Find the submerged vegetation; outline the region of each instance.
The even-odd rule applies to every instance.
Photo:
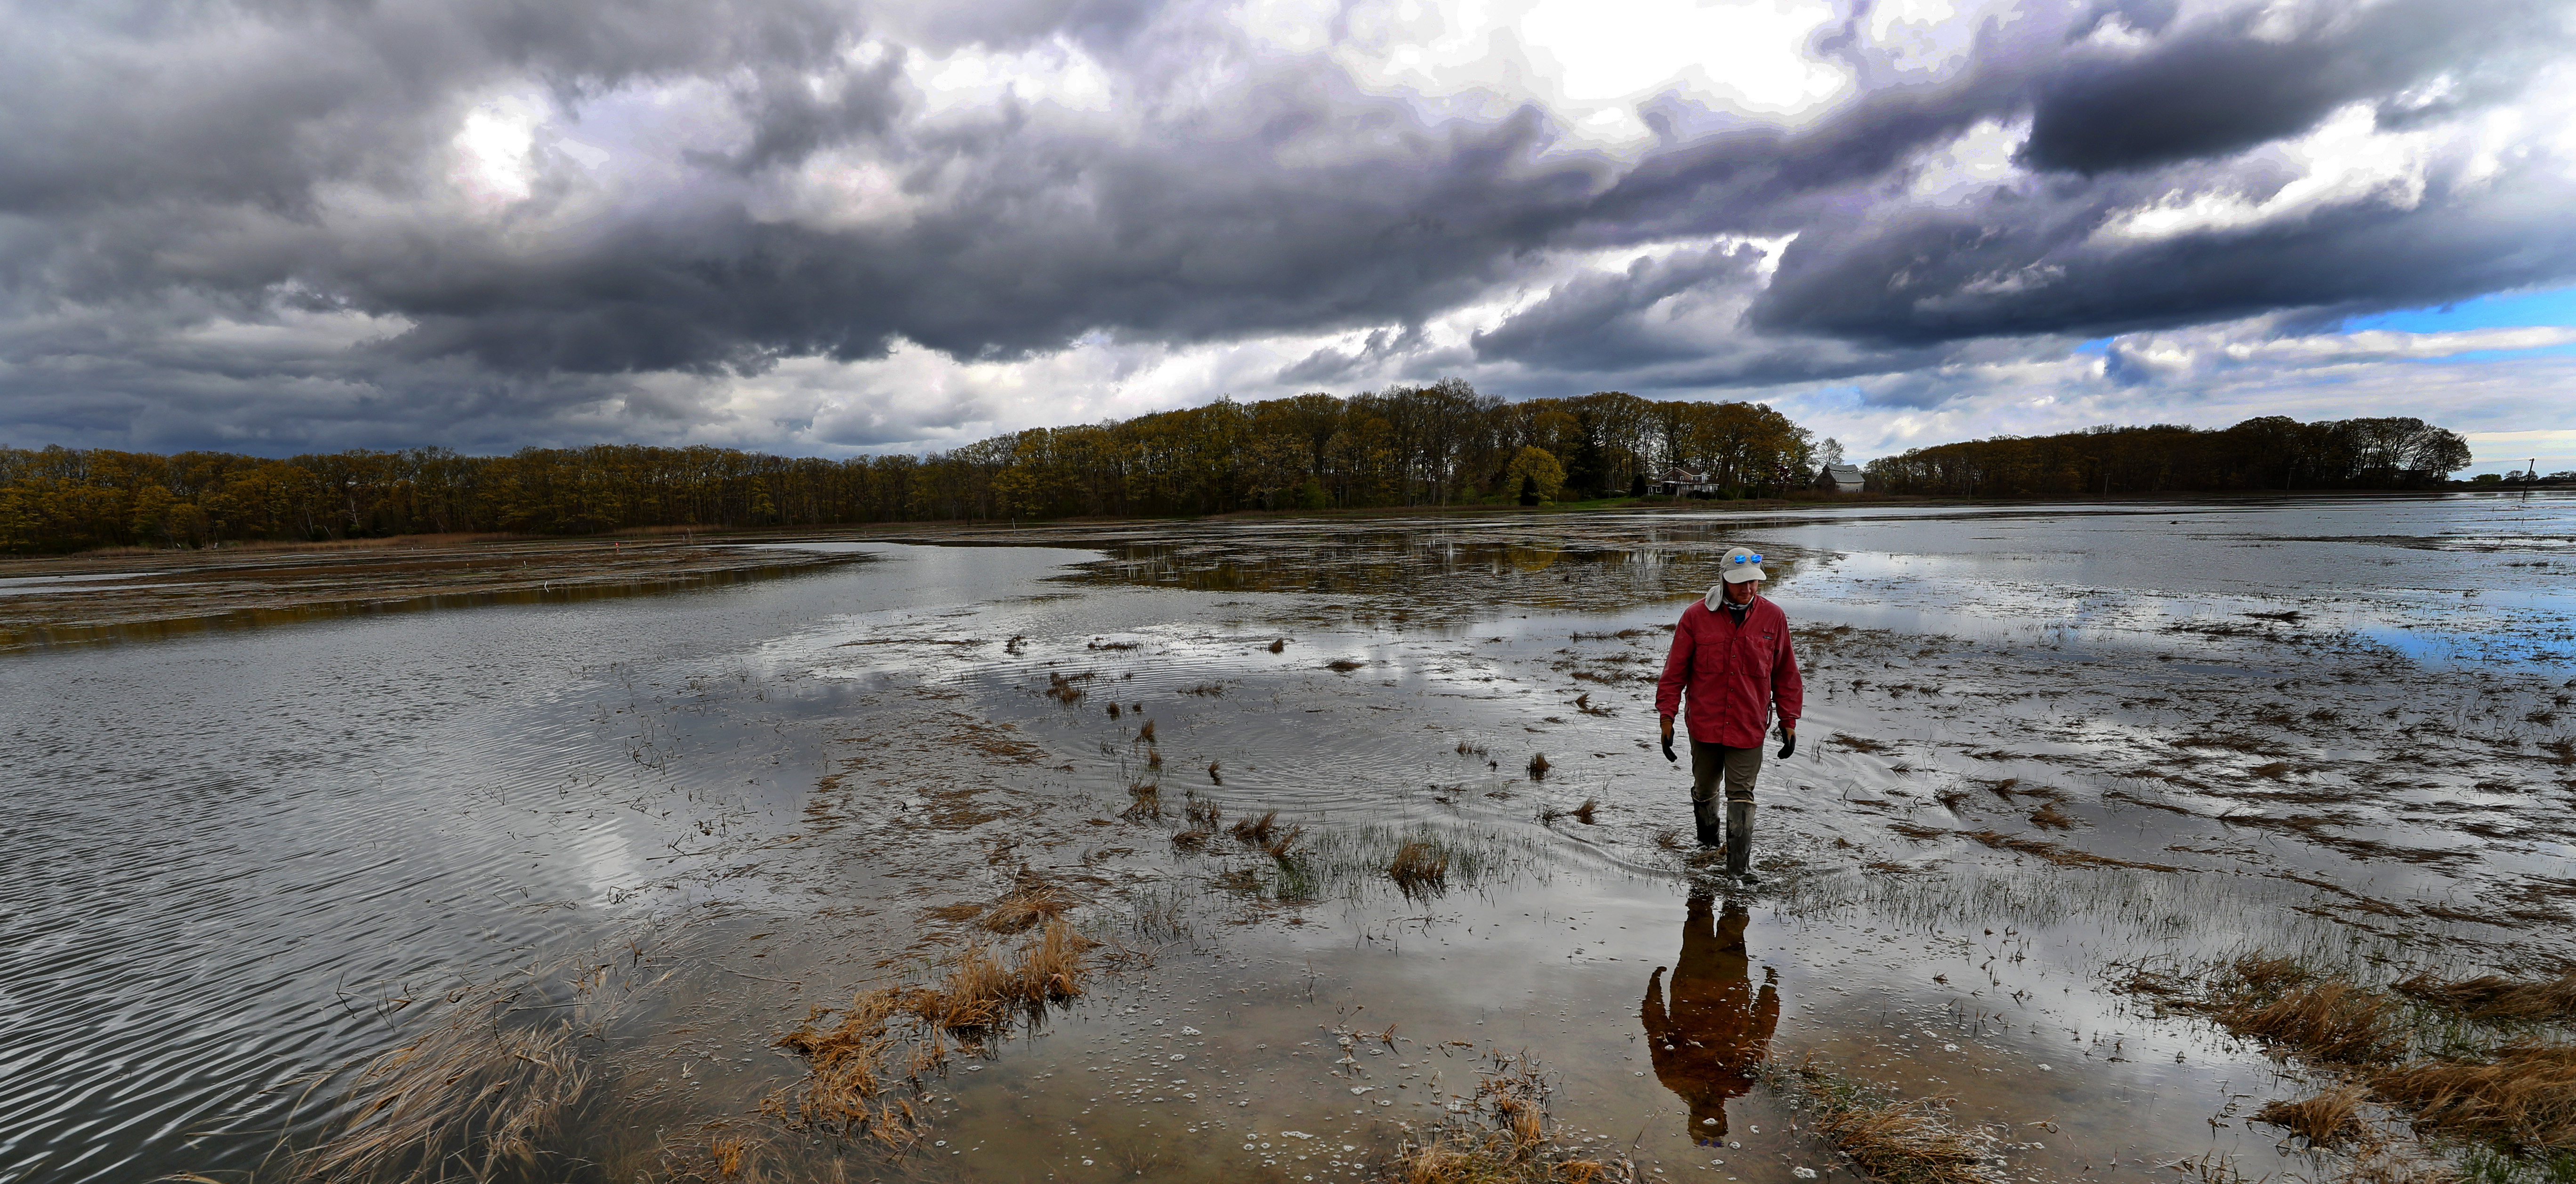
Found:
[[[935,983],[883,987],[860,992],[843,1009],[817,1009],[776,1044],[806,1060],[808,1077],[769,1098],[763,1109],[797,1127],[868,1136],[894,1147],[922,1138],[929,1120],[918,1102],[926,1076],[943,1066],[953,1054],[978,1055],[1014,1023],[1037,1023],[1048,1005],[1081,997],[1089,970],[1087,953],[1097,945],[1058,917],[1007,966],[982,944],[968,944],[950,960],[945,978]]]
[[[2254,1115],[2322,1146],[2353,1144],[2380,1150],[2391,1140],[2364,1120],[2362,1104],[2374,1103],[2400,1115],[2412,1134],[2483,1154],[2493,1163],[2534,1162],[2552,1179],[2576,1177],[2576,1042],[2570,1044],[2566,1024],[2576,1017],[2576,970],[2542,981],[2487,975],[2452,982],[2421,971],[2384,988],[2292,958],[2254,951],[2201,967],[2133,973],[2124,986],[2176,1009],[2209,1017],[2231,1033],[2259,1042],[2276,1056],[2300,1060],[2331,1083],[2311,1098],[2269,1102]]]
[[[2003,1178],[1998,1168],[1996,1137],[1991,1131],[1959,1127],[1937,1099],[1901,1099],[1833,1071],[1811,1057],[1791,1066],[1767,1064],[1762,1072],[1766,1083],[1807,1111],[1820,1134],[1867,1178],[1890,1184],[1993,1184]]]

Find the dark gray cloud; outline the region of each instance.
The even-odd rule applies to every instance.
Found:
[[[2542,154],[2472,162],[2459,147],[2378,190],[2263,213],[2306,174],[2271,150],[2362,104],[2382,129],[2438,128],[2525,101],[2570,46],[2566,5],[2525,0],[2293,4],[2035,1],[1975,18],[1939,70],[1874,41],[1862,2],[1809,46],[1857,82],[1837,107],[1793,122],[1758,120],[1669,93],[1639,108],[1659,140],[1639,153],[1586,149],[1539,103],[1442,107],[1364,88],[1323,55],[1256,51],[1211,9],[1174,0],[994,0],[872,7],[791,0],[307,3],[125,8],[18,4],[0,63],[0,433],[93,440],[406,442],[621,430],[595,407],[683,429],[704,408],[638,377],[676,374],[710,389],[793,358],[874,359],[905,340],[966,360],[1039,356],[1099,337],[1180,345],[1352,330],[1375,335],[1271,370],[1298,386],[1435,361],[1507,366],[1525,382],[1694,388],[1880,374],[2087,337],[2295,310],[2320,318],[2576,277],[2567,162]],[[923,90],[919,62],[965,51],[1083,57],[1101,97],[1090,109],[1001,94],[962,110]],[[477,109],[516,102],[546,108],[511,193],[459,196],[459,129]],[[1651,263],[1572,279],[1472,334],[1470,352],[1430,342],[1424,324],[1590,253],[1675,243]],[[966,412],[787,416],[779,432],[833,443],[965,423]],[[1930,187],[1947,144],[2025,127],[2007,175]],[[2137,211],[2198,201],[2257,211],[2142,234]],[[1742,237],[1794,239],[1769,260]]]

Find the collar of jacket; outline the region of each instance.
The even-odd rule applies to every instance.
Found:
[[[1723,593],[1724,583],[1711,587],[1703,600],[1703,606],[1712,613],[1719,612],[1726,608]],[[1758,606],[1766,602],[1766,598],[1757,592],[1750,602],[1745,606],[1749,609]]]

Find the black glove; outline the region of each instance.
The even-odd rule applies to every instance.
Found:
[[[1794,732],[1784,727],[1780,730],[1783,740],[1783,744],[1778,754],[1778,759],[1786,759],[1793,755],[1796,749],[1796,738]]]
[[[1673,737],[1665,734],[1662,738],[1662,750],[1668,761],[1677,763],[1678,759],[1675,749]]]

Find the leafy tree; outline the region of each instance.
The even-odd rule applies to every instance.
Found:
[[[1567,480],[1566,471],[1554,455],[1543,449],[1533,446],[1523,446],[1516,452],[1506,468],[1506,495],[1523,500],[1553,501],[1564,488]]]

